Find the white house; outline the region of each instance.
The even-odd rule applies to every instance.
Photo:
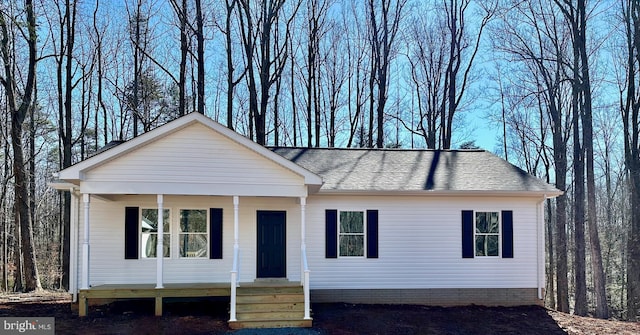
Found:
[[[230,297],[230,326],[237,327],[311,326],[310,302],[403,303],[438,305],[521,305],[542,303],[544,283],[544,200],[562,192],[484,150],[337,149],[333,148],[265,148],[198,113],[191,113],[145,134],[102,151],[96,155],[59,172],[54,188],[72,191],[71,292],[80,304],[80,315],[87,314],[88,299],[141,297],[156,298],[156,314],[161,314],[163,297],[223,295]]]

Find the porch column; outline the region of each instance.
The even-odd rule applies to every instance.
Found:
[[[233,196],[234,216],[234,253],[239,247],[239,197],[237,196]]]
[[[300,216],[301,231],[301,279],[304,285],[305,262],[305,258],[302,258],[306,256],[306,197],[300,197],[300,207],[301,217]]]
[[[163,245],[164,239],[163,206],[163,195],[158,193],[157,198],[157,203],[158,211],[157,218],[158,216],[157,243],[156,258],[157,262],[156,267],[156,288],[163,288],[163,269],[164,249]]]
[[[239,201],[239,196],[233,196],[234,223],[234,244],[233,251],[234,249],[233,269],[232,271],[236,274],[235,282],[231,285],[235,287],[239,282],[239,265],[240,267],[239,260]]]
[[[69,291],[73,296],[73,302],[76,302],[78,290],[78,250],[79,242],[78,229],[79,225],[78,218],[79,199],[74,186],[69,189],[70,195],[70,238],[70,243],[69,282]]]
[[[84,234],[83,247],[82,270],[82,289],[89,289],[89,259],[90,245],[89,241],[90,233],[89,231],[90,227],[89,215],[90,209],[90,194],[83,194],[84,214]]]

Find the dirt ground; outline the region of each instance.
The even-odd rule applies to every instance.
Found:
[[[0,295],[0,317],[56,317],[56,334],[235,334],[239,335],[258,334],[332,334],[340,335],[365,334],[556,334],[640,334],[640,323],[635,323],[579,317],[532,306],[507,308],[503,307],[496,308],[474,306],[447,308],[419,306],[327,304],[313,304],[314,328],[305,330],[287,329],[276,331],[256,331],[252,330],[230,331],[226,324],[228,303],[220,301],[174,302],[165,303],[163,317],[153,317],[153,301],[123,301],[100,307],[92,307],[88,317],[80,318],[70,308],[68,295],[48,292],[43,293]]]

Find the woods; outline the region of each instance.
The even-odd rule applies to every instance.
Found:
[[[120,3],[96,0],[29,0],[0,3],[1,115],[0,219],[2,224],[2,290],[22,291],[68,288],[70,193],[52,191],[47,185],[56,180],[52,173],[85,159],[112,141],[126,141],[187,113],[200,112],[262,145],[277,146],[454,149],[482,147],[565,191],[564,195],[546,202],[547,306],[567,313],[638,320],[640,312],[640,5],[634,0],[598,1],[575,0],[489,1],[463,0],[416,1],[408,0],[316,0],[310,1],[286,0],[127,0]]]

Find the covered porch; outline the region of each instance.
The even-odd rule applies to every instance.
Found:
[[[74,242],[82,246],[76,256],[79,261],[72,265],[77,276],[71,278],[72,285],[76,284],[77,299],[80,316],[87,316],[91,301],[122,299],[155,299],[155,315],[161,316],[164,298],[215,297],[229,297],[229,322],[231,327],[292,327],[311,326],[310,294],[309,289],[310,273],[306,252],[306,197],[247,197],[156,195],[95,195],[81,194],[75,189],[72,197],[75,208],[81,208],[79,217],[82,221],[71,224],[76,236],[82,236],[81,240]],[[202,252],[184,252],[173,236],[169,239],[156,238],[155,255],[165,255],[165,257],[139,257],[146,252],[141,245],[128,252],[126,246],[104,243],[102,230],[109,230],[101,213],[116,207],[131,211],[126,205],[133,202],[140,204],[139,208],[155,207],[157,222],[154,226],[158,236],[163,236],[167,227],[175,233],[175,225],[165,225],[167,208],[175,209],[185,207],[203,208],[203,204],[219,206],[220,223],[216,229],[213,217],[214,210],[208,213],[208,231],[221,230],[220,241],[210,240],[203,257],[190,257]],[[269,271],[268,264],[261,264],[259,234],[261,217],[263,213],[280,215],[287,221],[284,228],[286,234],[283,252],[286,256],[282,273]],[[124,253],[125,259],[127,253],[137,253],[135,259],[115,261],[117,253]],[[129,280],[121,280],[122,276],[105,276],[104,271],[128,273]],[[145,224],[144,219],[136,213],[135,226],[138,230]],[[151,269],[155,274],[155,281],[148,281]],[[228,211],[232,208],[232,220],[228,220]],[[213,245],[220,242],[219,251],[215,251]],[[231,234],[228,221],[233,221]],[[136,240],[141,241],[145,236],[137,236]],[[150,204],[150,198],[155,198],[155,204]],[[164,244],[169,240],[170,249]],[[268,269],[261,273],[261,266]],[[231,240],[232,252],[228,251]],[[107,269],[105,264],[112,264]],[[170,252],[166,250],[180,249]]]

